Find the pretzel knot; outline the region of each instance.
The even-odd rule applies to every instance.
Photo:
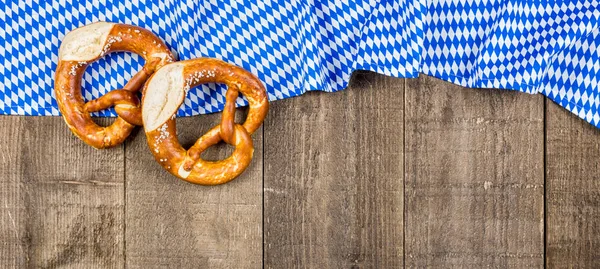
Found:
[[[142,125],[140,101],[137,94],[145,82],[157,69],[174,60],[173,56],[162,40],[149,31],[139,27],[129,25],[104,22],[98,22],[78,28],[68,33],[64,38],[59,50],[59,59],[55,79],[55,92],[59,109],[66,123],[74,134],[88,144],[97,148],[106,148],[115,146],[123,142],[131,132],[136,125]],[[116,51],[127,51],[141,55],[146,62],[143,68],[121,89],[113,90],[97,99],[85,103],[80,90],[82,77],[88,64],[97,60],[107,54]],[[98,126],[91,118],[90,113],[114,107],[118,116],[114,123],[107,127]]]
[[[215,185],[229,182],[242,173],[249,166],[254,150],[251,135],[260,127],[268,111],[268,101],[265,89],[260,80],[250,73],[241,68],[216,59],[199,58],[169,64],[160,69],[149,79],[144,88],[142,111],[143,122],[148,144],[155,158],[160,164],[164,168],[172,174],[188,182],[205,185]],[[196,141],[192,147],[186,150],[180,145],[176,135],[175,114],[183,102],[188,90],[198,85],[212,82],[225,84],[227,88],[225,106],[220,124],[214,127]],[[223,160],[214,162],[203,160],[200,156],[203,151],[221,141],[234,145],[235,149],[231,156]],[[239,93],[243,94],[248,101],[250,107],[246,121],[242,124],[234,123],[235,109],[235,103]]]

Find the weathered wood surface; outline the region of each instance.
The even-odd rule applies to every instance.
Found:
[[[359,73],[354,75],[350,88],[343,92],[327,94],[310,93],[303,96],[274,103],[265,126],[265,170],[264,189],[265,209],[264,214],[265,268],[401,268],[403,263],[403,80],[367,73]]]
[[[405,258],[407,267],[417,267],[448,268],[453,267],[476,268],[494,267],[535,268],[544,267],[544,208],[544,159],[544,122],[543,97],[498,90],[467,89],[429,77],[422,76],[415,80],[408,80],[406,91],[405,156],[406,164]]]
[[[467,89],[424,76],[418,79],[397,79],[360,71],[346,90],[338,93],[311,93],[301,97],[275,102],[263,128],[253,135],[256,151],[250,169],[240,178],[227,185],[212,187],[195,186],[170,176],[155,163],[147,149],[144,135],[140,131],[123,146],[108,150],[94,150],[73,137],[60,117],[0,116],[0,268],[262,268],[295,268],[506,267],[542,267],[545,261],[548,268],[600,268],[600,131],[549,101],[544,112],[544,97],[504,91]],[[218,120],[219,114],[178,120],[181,139],[188,145]],[[213,159],[227,155],[232,149],[221,145],[204,156]]]
[[[123,233],[124,221],[123,182],[123,161],[124,157],[122,147],[101,151],[91,148],[72,135],[60,117],[21,117],[5,116],[0,118],[0,198],[0,268],[122,268],[124,264]]]
[[[600,268],[600,131],[552,102],[548,102],[546,118],[547,122],[546,188],[547,228],[547,268]]]

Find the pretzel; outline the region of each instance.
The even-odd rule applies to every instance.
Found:
[[[136,125],[142,125],[140,101],[137,95],[139,90],[151,74],[164,65],[174,61],[173,56],[162,40],[149,31],[135,26],[105,22],[97,22],[76,29],[68,33],[64,38],[59,50],[59,59],[55,77],[55,92],[59,109],[66,123],[72,132],[86,143],[96,148],[107,148],[115,146],[123,142]],[[143,68],[121,89],[114,90],[95,100],[85,103],[80,91],[82,77],[88,64],[97,60],[107,54],[116,51],[126,51],[136,53],[142,56],[146,62]],[[99,126],[92,120],[90,113],[106,109],[114,106],[118,116],[112,125],[105,127]]]
[[[142,117],[148,144],[156,160],[161,166],[172,174],[188,182],[204,185],[215,185],[229,182],[242,173],[249,166],[254,150],[251,135],[260,127],[267,113],[269,104],[264,86],[255,76],[239,67],[231,65],[220,60],[207,58],[199,58],[168,64],[157,71],[148,81],[144,87],[142,111]],[[180,145],[176,133],[175,115],[184,100],[189,89],[201,84],[213,82],[226,84],[227,88],[225,106],[220,124],[211,129],[199,139],[187,151]],[[235,149],[231,156],[223,160],[214,162],[203,160],[200,156],[207,148],[221,141],[234,145]],[[235,110],[235,102],[240,92],[245,96],[249,103],[250,108],[245,122],[241,125],[234,122]]]

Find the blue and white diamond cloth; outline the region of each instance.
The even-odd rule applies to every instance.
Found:
[[[151,30],[164,39],[179,59],[214,57],[242,66],[258,76],[265,83],[271,100],[296,96],[310,90],[337,91],[346,87],[351,73],[360,68],[398,77],[416,77],[423,72],[464,86],[513,89],[530,93],[542,93],[595,126],[600,127],[600,26],[600,5],[598,1],[584,0],[358,0],[352,1],[324,0],[302,1],[298,0],[234,1],[205,0],[129,1],[123,0],[43,1],[4,0],[0,7],[0,114],[31,115],[59,115],[53,92],[53,80],[60,42],[67,32],[77,27],[97,21],[109,21],[137,25]],[[93,64],[87,69],[83,84],[84,99],[90,100],[121,86],[144,64],[140,56],[122,53],[112,54]],[[224,88],[217,85],[204,85],[190,91],[179,116],[221,111],[224,103]],[[114,115],[111,110],[96,115]]]

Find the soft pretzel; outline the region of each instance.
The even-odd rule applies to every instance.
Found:
[[[122,143],[133,129],[135,125],[141,125],[141,108],[137,93],[149,76],[159,68],[175,59],[162,40],[149,31],[135,26],[105,22],[97,22],[76,29],[68,33],[64,38],[59,50],[59,59],[55,77],[55,92],[59,109],[67,125],[75,135],[91,146],[98,148],[108,148]],[[95,100],[85,103],[81,93],[81,81],[87,65],[109,53],[117,51],[126,51],[136,53],[142,56],[146,62],[142,70],[137,73],[122,89],[114,90]],[[105,127],[97,125],[91,118],[90,113],[106,109],[114,105],[118,117],[112,125]]]
[[[254,149],[250,135],[260,127],[267,113],[269,105],[265,89],[260,80],[247,71],[239,67],[231,65],[220,60],[207,58],[199,58],[168,64],[157,71],[148,81],[144,87],[142,111],[142,117],[148,144],[155,158],[161,166],[174,175],[189,182],[205,185],[215,185],[229,182],[243,172],[248,166],[251,160]],[[227,85],[226,102],[221,123],[210,130],[199,139],[195,143],[189,150],[185,150],[180,144],[176,135],[175,115],[184,100],[188,90],[198,85],[213,82]],[[201,159],[200,154],[209,147],[222,140],[236,147],[231,156],[223,160],[214,162]],[[242,125],[234,123],[235,104],[239,91],[248,99],[250,108],[246,120]]]

